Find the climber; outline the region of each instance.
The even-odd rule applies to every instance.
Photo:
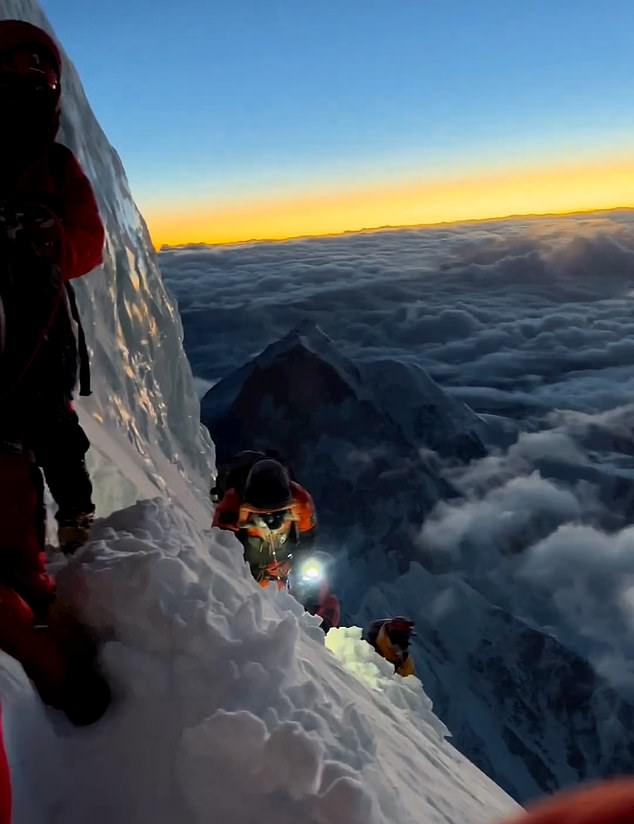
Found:
[[[54,582],[47,572],[44,549],[45,513],[41,472],[28,448],[17,442],[0,442],[0,648],[20,662],[45,702],[64,711],[70,720],[77,725],[93,723],[104,713],[110,701],[110,689],[99,671],[96,645],[68,608],[56,595]]]
[[[244,547],[244,556],[255,579],[264,587],[274,581],[279,588],[287,588],[298,552],[305,559],[306,552],[314,543],[317,532],[317,519],[312,497],[305,488],[291,479],[289,471],[278,454],[250,451],[240,453],[220,469],[212,495],[219,500],[214,513],[213,526],[233,531]],[[325,588],[325,579],[319,589],[320,597],[314,600],[315,591],[311,590],[311,601],[305,608],[322,617],[325,631],[339,622],[339,605],[335,596]]]
[[[320,551],[299,548],[292,556],[292,565],[288,579],[288,586],[291,593],[307,612],[322,618],[321,628],[327,633],[331,627],[339,627],[341,610],[339,601],[332,591],[332,572],[334,561],[330,554]]]
[[[71,151],[55,140],[60,120],[61,56],[53,40],[43,30],[21,20],[1,20],[0,25],[0,109],[3,118],[0,133],[0,398],[0,440],[25,440],[40,465],[57,506],[58,535],[61,548],[70,554],[87,539],[94,516],[92,488],[84,459],[90,445],[71,403],[79,371],[81,394],[90,394],[87,350],[70,281],[85,274],[101,263],[104,233],[92,188]]]
[[[390,619],[383,619],[375,621],[370,625],[364,634],[365,640],[384,658],[393,665],[397,674],[404,677],[415,674],[415,668],[412,656],[409,650],[409,646],[415,623],[406,618],[400,616]]]

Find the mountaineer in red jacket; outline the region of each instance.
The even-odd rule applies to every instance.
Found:
[[[101,263],[104,232],[91,187],[71,151],[54,141],[59,127],[61,58],[56,45],[46,33],[27,22],[3,19],[0,23],[0,267],[0,648],[20,662],[45,702],[64,710],[75,723],[90,723],[102,715],[110,699],[109,689],[97,670],[95,644],[58,598],[45,566],[45,512],[41,468],[58,507],[59,540],[63,550],[70,553],[86,539],[94,516],[91,484],[84,460],[89,443],[71,404],[79,372],[83,393],[89,393],[85,341],[75,333],[79,320],[69,282]]]
[[[43,484],[40,471],[29,449],[21,445],[0,443],[0,648],[21,663],[26,674],[33,682],[43,701],[63,711],[74,724],[83,725],[92,723],[102,716],[110,703],[110,689],[99,670],[96,644],[68,608],[56,597],[54,581],[47,573],[43,540],[45,511],[43,504]]]
[[[58,508],[58,534],[62,550],[72,552],[87,539],[94,516],[91,482],[84,462],[89,443],[71,404],[79,372],[82,394],[90,394],[86,347],[70,282],[102,263],[104,232],[92,188],[71,151],[55,141],[60,119],[61,59],[57,46],[46,32],[22,20],[1,20],[0,25],[0,217],[0,438],[4,443],[26,443],[36,457]]]
[[[255,579],[265,588],[274,582],[281,588],[289,587],[308,612],[322,616],[322,626],[325,631],[339,624],[340,610],[338,599],[331,591],[325,553],[316,553],[309,549],[314,542],[317,532],[317,517],[312,497],[304,487],[292,480],[283,462],[271,453],[247,451],[240,453],[221,469],[212,496],[218,500],[212,525],[233,531],[244,547],[244,556]]]

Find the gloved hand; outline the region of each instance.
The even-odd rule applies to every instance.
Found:
[[[44,204],[33,203],[17,205],[6,201],[0,201],[0,238],[9,243],[15,243],[18,247],[29,248],[39,257],[54,262],[60,261],[63,247],[63,226],[57,215]]]

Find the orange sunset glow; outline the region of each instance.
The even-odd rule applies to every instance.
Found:
[[[502,216],[582,211],[634,205],[634,158],[621,158],[606,161],[554,167],[529,168],[446,179],[420,180],[371,186],[346,191],[334,189],[295,196],[240,202],[187,205],[174,202],[145,206],[144,211],[155,245],[179,245],[191,242],[230,243],[259,239],[284,239],[294,237],[335,234],[387,226],[405,226],[484,219]]]

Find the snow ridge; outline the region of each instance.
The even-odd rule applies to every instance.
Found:
[[[99,525],[93,542],[58,575],[60,590],[108,640],[103,658],[121,698],[106,718],[92,729],[76,731],[49,711],[55,726],[51,728],[26,683],[12,695],[3,688],[3,698],[11,723],[11,759],[22,767],[16,800],[17,820],[38,824],[92,824],[207,822],[210,815],[226,824],[313,822],[317,824],[444,824],[448,821],[492,822],[514,808],[508,797],[444,741],[445,728],[438,722],[417,678],[403,679],[360,638],[360,629],[341,630],[329,639],[330,653],[315,619],[307,615],[288,594],[260,589],[250,577],[233,536],[217,530],[202,534],[190,516],[157,498],[116,513]],[[49,777],[42,776],[40,758],[31,758],[35,727],[40,745],[54,748],[57,766]]]

